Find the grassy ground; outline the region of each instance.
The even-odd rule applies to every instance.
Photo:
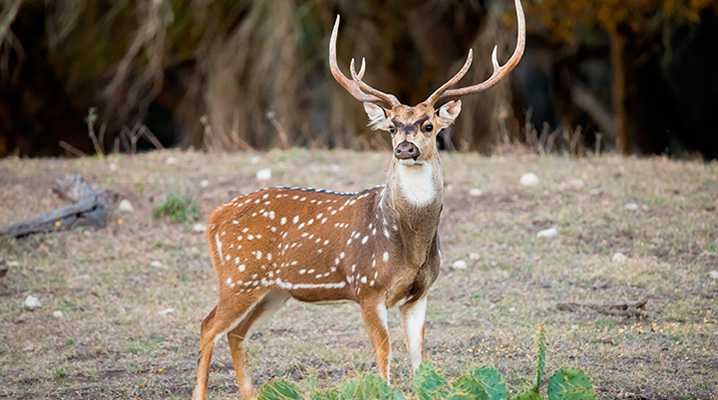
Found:
[[[545,323],[548,340],[547,370],[569,365],[581,368],[593,376],[600,397],[633,399],[718,398],[718,281],[708,274],[718,268],[718,164],[610,157],[576,160],[558,157],[513,156],[484,158],[473,155],[444,155],[447,188],[442,224],[444,268],[431,293],[428,314],[428,350],[434,362],[451,377],[470,366],[493,364],[499,368],[515,390],[521,389],[530,373],[535,326]],[[199,324],[215,300],[215,281],[203,233],[193,233],[190,224],[175,224],[152,218],[152,210],[167,193],[192,195],[203,215],[238,192],[256,189],[255,173],[259,168],[272,167],[272,184],[287,183],[350,190],[382,183],[387,154],[295,150],[262,154],[209,155],[166,151],[137,156],[112,156],[106,159],[48,160],[0,159],[0,225],[11,223],[63,204],[49,189],[56,177],[78,172],[96,184],[114,190],[134,204],[134,214],[116,214],[110,227],[99,231],[81,230],[17,240],[0,239],[0,257],[11,265],[8,275],[0,280],[0,398],[27,399],[50,398],[189,398],[194,376]],[[249,343],[255,380],[261,383],[273,377],[288,377],[308,386],[328,386],[356,373],[373,370],[373,357],[355,305],[315,306],[292,302],[254,333]],[[615,303],[647,299],[646,318],[611,316],[588,310],[573,312],[556,310],[558,302]],[[225,342],[219,342],[210,379],[211,398],[237,398],[231,363]],[[390,315],[398,365],[393,368],[396,385],[409,389],[407,364],[397,314]],[[537,187],[520,186],[520,175],[531,170],[542,179]],[[22,307],[28,294],[38,295],[43,307],[31,312]],[[537,231],[554,226],[561,232],[555,239],[537,239]],[[458,258],[468,262],[466,271],[449,268]],[[610,260],[615,252],[623,252],[628,259],[620,264]],[[480,188],[484,194],[475,198],[468,195],[470,188]],[[640,205],[637,211],[623,208],[630,201]]]

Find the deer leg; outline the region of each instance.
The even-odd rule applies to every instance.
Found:
[[[200,353],[197,370],[196,383],[193,393],[193,400],[205,400],[207,397],[207,389],[209,370],[211,362],[213,347],[222,334],[232,329],[244,319],[251,311],[255,304],[264,297],[265,292],[246,294],[240,298],[230,299],[233,301],[220,301],[207,316],[203,321],[201,326],[200,343]]]
[[[239,388],[242,398],[247,400],[256,398],[256,392],[253,387],[251,377],[247,367],[247,355],[245,350],[242,345],[244,341],[247,337],[250,329],[257,321],[263,318],[267,318],[282,306],[290,296],[285,291],[273,291],[263,298],[239,324],[227,334],[228,343],[229,345],[236,376],[236,381]]]
[[[420,299],[413,302],[405,304],[400,307],[400,312],[405,334],[407,348],[409,353],[412,367],[412,372],[416,370],[424,359],[423,346],[425,331],[425,318],[427,303],[427,297],[425,296]]]
[[[362,317],[375,351],[377,365],[380,376],[390,382],[390,372],[391,350],[388,328],[388,314],[387,309],[383,301],[369,301],[362,305]]]

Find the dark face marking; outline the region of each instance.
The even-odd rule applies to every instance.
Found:
[[[405,124],[395,118],[392,119],[394,126],[398,129],[408,133],[415,131],[419,127],[426,121],[430,118],[428,117],[430,116],[424,115],[410,124]]]

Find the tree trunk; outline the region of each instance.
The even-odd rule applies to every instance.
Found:
[[[611,60],[613,105],[616,123],[616,145],[618,149],[622,154],[627,155],[633,152],[628,111],[627,80],[627,75],[629,66],[627,65],[626,54],[627,39],[625,34],[620,27],[616,27],[610,33]]]

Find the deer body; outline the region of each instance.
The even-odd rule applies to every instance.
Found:
[[[226,334],[240,391],[243,398],[254,398],[255,394],[247,368],[247,356],[242,344],[254,322],[277,310],[290,298],[306,302],[352,301],[358,304],[376,354],[377,366],[381,376],[389,381],[391,352],[387,316],[389,308],[398,304],[412,366],[416,369],[422,361],[427,292],[438,276],[440,261],[439,221],[442,208],[443,173],[435,138],[440,130],[449,127],[461,111],[461,100],[450,101],[435,110],[434,103],[444,97],[455,97],[487,89],[503,78],[517,65],[524,49],[525,29],[520,0],[515,0],[519,24],[519,37],[516,51],[503,67],[498,64],[495,50],[492,59],[495,73],[484,83],[457,89],[451,89],[467,72],[472,60],[471,51],[460,71],[425,101],[414,106],[403,105],[392,95],[381,92],[362,81],[365,68],[364,60],[358,74],[351,60],[351,81],[337,68],[336,43],[339,21],[338,16],[330,41],[330,68],[333,76],[352,96],[363,102],[372,129],[386,131],[391,134],[394,155],[389,166],[386,184],[356,193],[339,193],[321,189],[290,187],[269,188],[235,198],[215,210],[209,218],[208,235],[212,262],[218,279],[219,297],[217,304],[202,322],[196,386],[192,397],[205,400],[210,362],[215,342]]]

